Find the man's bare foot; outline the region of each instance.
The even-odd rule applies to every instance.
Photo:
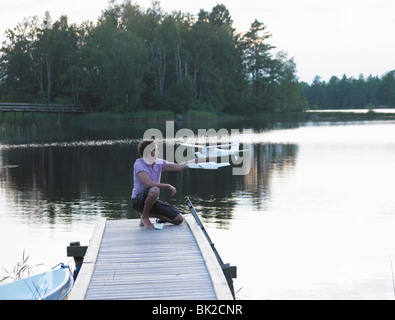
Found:
[[[154,227],[154,226],[151,222],[149,218],[141,218],[140,225],[140,226],[144,226],[147,229],[153,229]]]

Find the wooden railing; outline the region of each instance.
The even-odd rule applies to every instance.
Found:
[[[54,113],[89,113],[81,106],[72,105],[58,104],[46,104],[24,103],[0,103],[0,112],[31,112]]]

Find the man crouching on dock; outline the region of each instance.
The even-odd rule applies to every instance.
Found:
[[[157,145],[153,140],[142,140],[138,146],[138,151],[141,157],[134,162],[134,186],[132,194],[132,207],[139,212],[141,216],[140,226],[150,229],[155,228],[148,217],[158,218],[163,221],[178,225],[183,222],[183,217],[178,209],[166,203],[159,200],[160,189],[165,189],[169,190],[172,197],[176,192],[176,188],[170,184],[162,183],[160,181],[162,171],[181,171],[187,168],[187,162],[180,164],[172,163],[162,159],[158,158],[159,153]],[[194,160],[189,161],[194,163]]]

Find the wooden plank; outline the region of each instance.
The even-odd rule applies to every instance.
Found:
[[[84,300],[91,278],[93,274],[99,250],[101,242],[104,232],[106,224],[106,218],[101,218],[98,222],[95,229],[91,239],[84,260],[84,262],[79,272],[79,274],[69,295],[67,300]]]

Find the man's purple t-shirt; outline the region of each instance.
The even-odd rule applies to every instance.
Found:
[[[134,186],[132,194],[132,198],[134,198],[141,192],[145,189],[145,187],[140,180],[137,174],[142,171],[146,172],[151,180],[158,183],[160,182],[161,172],[165,169],[167,165],[167,161],[162,159],[156,159],[153,166],[146,163],[143,158],[140,158],[135,161],[134,168]]]

